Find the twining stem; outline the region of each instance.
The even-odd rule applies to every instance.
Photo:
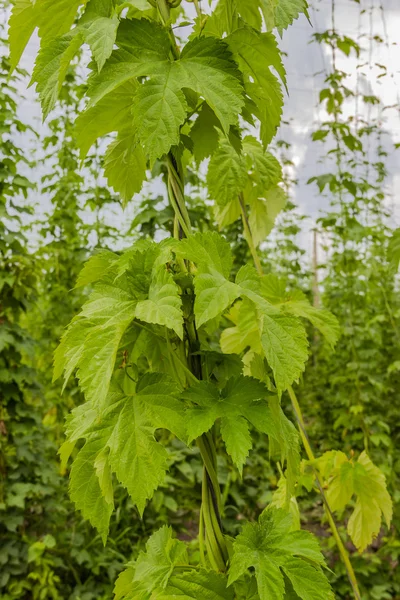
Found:
[[[199,543],[201,559],[204,565],[206,556],[213,570],[224,572],[228,561],[228,552],[222,529],[221,516],[221,493],[217,473],[217,460],[214,441],[212,432],[208,432],[196,440],[204,464],[202,488],[202,504],[200,513],[199,536]],[[167,169],[167,184],[169,201],[175,213],[174,230],[174,236],[177,240],[188,236],[193,232],[185,200],[185,185],[183,169],[179,158],[171,151],[164,158]],[[200,346],[193,311],[185,320],[185,325],[187,349],[187,361],[191,376],[190,380],[201,380],[203,376],[201,360],[199,353]],[[170,7],[166,0],[157,0],[157,5],[161,21],[168,30],[171,42],[171,52],[175,59],[179,59],[179,49],[173,32],[170,25]],[[188,270],[185,262],[181,260],[177,264],[184,273]]]
[[[322,498],[330,528],[334,537],[343,562],[356,600],[361,600],[361,596],[356,577],[349,555],[342,541],[330,506],[323,487],[323,483],[316,469],[314,467],[314,473],[318,489]],[[297,421],[302,442],[309,460],[315,462],[315,456],[309,440],[303,415],[300,406],[293,388],[289,385],[288,392]],[[246,206],[242,195],[239,199],[241,209],[246,239],[253,257],[256,269],[261,277],[263,274],[263,269],[256,248],[247,216]]]

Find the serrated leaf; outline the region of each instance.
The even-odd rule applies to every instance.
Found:
[[[138,302],[136,309],[136,317],[144,322],[164,325],[175,331],[179,338],[183,340],[183,315],[181,305],[181,300],[179,292],[179,288],[175,282],[171,273],[169,273],[165,267],[161,267],[153,277],[149,290],[148,299]]]
[[[188,108],[186,100],[172,63],[168,63],[163,69],[163,75],[152,78],[139,87],[134,97],[133,114],[137,129],[137,134],[146,151],[151,163],[168,152],[172,146],[179,146],[180,136],[180,128],[186,118]]]
[[[170,578],[168,587],[163,591],[157,591],[154,597],[160,600],[173,600],[177,599],[182,600],[234,600],[233,591],[227,588],[227,580],[224,575],[204,570],[194,570],[181,573],[176,572]]]
[[[102,278],[112,264],[118,259],[118,255],[108,250],[101,250],[95,253],[84,265],[78,276],[75,288],[81,287],[95,283]]]
[[[123,335],[132,318],[130,317],[118,322],[118,314],[112,318],[112,324],[105,327],[103,325],[92,327],[85,339],[83,350],[80,355],[77,373],[79,384],[88,402],[94,401],[100,407],[102,407],[107,395],[111,379],[114,369],[119,345]]]
[[[16,0],[13,6],[11,16],[9,22],[9,34],[10,56],[11,68],[14,69],[18,64],[26,46],[28,43],[37,25],[37,13],[36,8],[32,0]]]
[[[98,476],[95,465],[96,457],[102,452],[103,448],[101,440],[92,440],[87,442],[79,452],[72,465],[70,477],[70,493],[72,501],[75,503],[77,509],[81,511],[84,518],[88,520],[99,532],[105,544],[107,538],[110,518],[114,507],[113,500],[109,492],[106,497],[103,496]]]
[[[286,86],[285,71],[275,38],[271,33],[260,33],[251,28],[243,27],[232,33],[227,39],[229,46],[245,77],[245,89],[258,108],[255,114],[261,123],[261,136],[264,146],[267,146],[275,134],[281,118],[283,102],[282,92],[278,81],[268,67],[273,66]],[[263,68],[259,69],[262,63]]]
[[[308,4],[306,0],[259,0],[261,8],[263,12],[267,27],[271,29],[276,27],[281,36],[284,29],[287,29],[303,12],[308,17],[308,11],[307,13]]]
[[[196,233],[183,240],[176,246],[175,251],[178,256],[185,258],[195,263],[200,273],[212,273],[215,271],[228,278],[230,274],[232,266],[232,254],[229,243],[219,234],[215,232],[207,232],[203,233]]]
[[[39,36],[46,42],[51,39],[58,37],[69,31],[74,22],[80,7],[87,4],[87,0],[36,0],[37,9],[40,16],[39,31]]]
[[[256,353],[262,353],[262,349],[257,320],[257,316],[253,304],[245,298],[242,302],[236,303],[231,314],[234,310],[234,320],[235,326],[224,329],[221,335],[220,342],[222,351],[227,354],[242,354],[248,346]]]
[[[137,89],[137,83],[133,80],[128,80],[98,102],[95,106],[80,113],[75,123],[76,140],[79,148],[81,159],[85,158],[90,148],[98,138],[115,131],[122,131],[127,130],[129,123],[133,124],[133,120],[131,114],[133,101],[133,97]]]
[[[299,378],[305,367],[308,357],[308,342],[304,326],[298,318],[283,314],[275,307],[250,290],[244,294],[255,304],[258,317],[261,345],[266,358],[273,371],[277,388],[279,392],[283,391]]]
[[[212,155],[217,148],[219,143],[219,139],[218,130],[221,126],[219,121],[207,103],[204,103],[199,112],[198,116],[191,129],[190,136],[194,144],[193,153],[195,158],[198,163]]]
[[[105,96],[124,83],[132,78],[154,74],[162,74],[164,69],[169,67],[170,62],[169,57],[170,43],[166,31],[156,23],[145,20],[131,19],[133,20],[123,20],[119,26],[116,41],[118,49],[113,52],[100,73],[93,74],[90,78],[88,94],[90,98],[89,108],[94,106]]]
[[[71,62],[81,46],[83,39],[78,29],[76,29],[71,32],[59,37],[52,39],[49,43],[42,45],[37,57],[34,70],[32,76],[31,84],[36,83],[36,89],[39,94],[44,120],[55,106],[57,99]]]
[[[320,331],[332,348],[334,347],[339,337],[341,332],[338,320],[333,314],[326,310],[312,306],[303,292],[300,290],[288,293],[286,289],[286,282],[275,275],[271,274],[262,277],[261,282],[261,292],[262,296],[274,304],[281,305],[284,311],[293,315],[307,319]]]
[[[302,577],[302,573],[306,574],[325,595],[315,597],[328,599],[333,597],[330,586],[320,567],[325,562],[318,548],[318,544],[311,534],[307,532],[291,532],[292,516],[282,510],[273,508],[264,512],[261,516],[258,523],[247,523],[233,544],[233,555],[229,572],[229,584],[231,585],[251,568],[255,570],[260,600],[283,599],[285,590],[282,569],[292,582],[293,577],[297,592],[305,600],[310,600],[311,596],[306,595],[308,591]]]
[[[173,538],[171,527],[164,526],[150,537],[146,545],[146,552],[141,552],[136,562],[134,581],[146,586],[149,592],[158,587],[165,589],[171,577],[174,567],[178,565],[187,565],[188,561],[186,546],[183,542]]]
[[[244,92],[240,77],[240,73],[227,44],[222,40],[200,37],[189,42],[183,49],[180,60],[174,63],[177,69],[177,77],[182,80],[182,87],[188,87],[202,96],[218,118],[227,135],[231,125],[237,124],[239,115],[244,104]]]
[[[111,143],[107,150],[104,160],[105,176],[108,180],[108,184],[120,195],[122,200],[126,204],[137,193],[141,191],[143,183],[146,179],[146,158],[142,148],[137,139],[136,135],[131,133],[131,130],[125,130],[119,134],[118,139]]]
[[[357,499],[354,510],[348,522],[348,530],[353,542],[361,553],[367,547],[379,533],[383,514],[389,528],[392,516],[392,501],[386,487],[385,477],[378,467],[373,464],[365,451],[360,456],[357,461],[347,459],[346,455],[341,452],[331,451],[316,461],[317,467],[328,481],[327,497],[332,509],[336,511],[342,511],[350,501],[354,493]]]
[[[311,565],[304,561],[300,561],[295,559],[288,559],[283,566],[283,570],[289,579],[292,585],[294,590],[302,600],[333,600],[334,596],[330,585],[327,579],[321,570],[317,570]]]
[[[230,201],[235,201],[246,186],[247,178],[247,172],[244,157],[236,152],[236,151],[226,138],[221,137],[218,149],[213,155],[208,168],[207,183],[210,197],[221,207],[226,206]]]
[[[135,394],[127,396],[121,391],[112,391],[107,398],[108,407],[102,414],[100,419],[84,434],[87,439],[87,443],[96,441],[99,449],[94,461],[105,448],[109,449],[108,462],[113,473],[115,473],[119,481],[128,491],[139,512],[143,513],[146,502],[163,481],[168,464],[168,454],[164,446],[158,443],[154,436],[156,429],[165,428],[184,437],[185,431],[183,405],[178,398],[180,390],[170,378],[157,374],[148,374],[138,382]]]
[[[199,327],[222,314],[235,301],[238,296],[238,291],[236,286],[232,283],[228,281],[218,273],[212,274],[203,273],[196,276],[195,281],[195,288],[196,296],[194,308],[196,319],[196,325]]]
[[[84,41],[90,46],[93,56],[98,66],[98,70],[101,71],[106,61],[111,56],[116,39],[119,22],[119,18],[115,16],[111,17],[99,16],[86,25],[82,28]]]
[[[254,242],[257,245],[264,241],[274,227],[276,219],[279,214],[284,208],[287,202],[287,197],[283,189],[279,187],[276,187],[263,194],[263,197],[258,197],[257,189],[255,189],[255,194],[245,195],[245,200],[250,206],[249,224]]]
[[[252,445],[249,423],[259,431],[267,434],[276,440],[281,440],[282,429],[281,428],[280,415],[277,421],[266,400],[271,395],[263,383],[251,378],[240,376],[229,380],[222,392],[212,383],[201,382],[184,392],[183,397],[195,406],[188,408],[186,422],[190,442],[210,430],[217,420],[221,420],[221,435],[226,445],[227,451],[240,471],[241,471]]]

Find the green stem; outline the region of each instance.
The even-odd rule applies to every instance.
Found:
[[[242,220],[244,228],[245,233],[245,237],[254,261],[257,270],[259,275],[263,275],[263,270],[260,259],[258,255],[257,251],[252,234],[247,214],[243,193],[239,193],[239,201],[241,209],[242,215]]]
[[[339,551],[347,572],[356,600],[361,600],[361,596],[356,577],[349,555],[343,543],[333,516],[331,508],[323,488],[323,483],[316,468],[313,467],[314,473],[319,491],[323,500],[325,511],[331,530],[336,542]],[[315,456],[311,446],[305,426],[304,418],[294,390],[290,385],[288,391],[298,424],[300,433],[305,450],[308,458],[311,462],[315,462]]]
[[[332,511],[323,488],[322,482],[316,469],[314,467],[314,472],[318,488],[321,494],[330,528],[334,537],[348,576],[356,600],[361,600],[361,597],[356,576],[347,551],[343,543],[334,519]],[[288,390],[294,412],[298,423],[300,435],[307,455],[310,461],[315,461],[315,457],[306,430],[306,426],[302,412],[293,388],[289,386]],[[253,257],[257,272],[263,276],[263,271],[260,259],[259,259],[252,235],[247,216],[243,195],[242,194],[239,198],[242,213],[242,217],[246,235],[246,239]]]

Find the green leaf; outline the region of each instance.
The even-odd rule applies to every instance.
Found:
[[[162,600],[173,600],[177,599],[182,600],[234,600],[233,590],[228,590],[226,577],[220,574],[204,570],[193,570],[189,572],[175,573],[170,578],[168,587],[163,591],[157,591],[157,599]]]
[[[283,570],[289,579],[298,597],[304,600],[333,600],[334,596],[330,584],[324,575],[321,570],[316,570],[313,566],[304,561],[300,561],[295,559],[288,559],[283,566]]]
[[[77,282],[75,288],[82,287],[99,281],[104,276],[108,269],[118,259],[118,255],[108,250],[100,250],[93,255],[85,264],[78,276]]]
[[[197,233],[188,237],[187,239],[183,239],[176,247],[175,251],[178,256],[189,260],[195,263],[200,273],[207,273],[214,274],[215,271],[228,278],[230,274],[232,266],[232,255],[229,243],[219,234],[215,232],[206,232],[204,233]]]
[[[88,94],[90,98],[89,108],[94,106],[105,96],[127,81],[135,77],[148,76],[152,74],[162,75],[163,71],[170,66],[169,52],[170,44],[166,31],[156,23],[145,20],[132,19],[122,21],[118,29],[116,41],[118,49],[113,52],[100,73],[95,73],[90,77]]]
[[[152,280],[148,294],[148,299],[138,302],[136,309],[136,318],[148,323],[152,323],[160,325],[164,325],[175,331],[179,338],[183,340],[183,315],[181,305],[181,300],[179,292],[179,288],[175,282],[171,273],[170,274],[164,266],[157,271]]]
[[[183,394],[183,398],[195,405],[187,410],[186,424],[190,442],[210,430],[217,420],[221,419],[221,435],[226,445],[227,451],[240,471],[241,471],[252,445],[249,422],[258,430],[269,435],[277,441],[281,441],[282,431],[281,414],[276,421],[275,409],[270,410],[266,399],[271,395],[263,383],[251,378],[241,376],[230,379],[224,389],[220,391],[216,386],[210,383],[202,382],[190,388]]]
[[[243,153],[249,157],[248,165],[250,171],[259,191],[264,193],[275,187],[282,179],[282,168],[278,160],[269,152],[265,151],[260,143],[253,136],[246,136],[243,141]]]
[[[141,552],[136,562],[134,582],[138,582],[145,587],[150,592],[158,587],[163,588],[167,586],[176,565],[188,565],[188,557],[185,543],[173,538],[172,530],[170,527],[164,526],[150,537],[146,545],[146,552]]]
[[[174,62],[177,72],[177,77],[182,83],[182,87],[188,87],[202,96],[218,118],[226,134],[229,133],[230,126],[238,123],[238,117],[244,104],[244,92],[240,77],[240,73],[229,49],[228,45],[224,41],[213,38],[200,37],[189,42],[183,49],[180,60]]]
[[[331,347],[333,348],[339,338],[341,331],[339,323],[336,317],[329,311],[312,306],[305,295],[300,289],[293,292],[287,293],[285,281],[272,274],[263,277],[261,283],[261,292],[262,296],[274,304],[278,304],[282,306],[283,310],[288,313],[308,320],[318,329],[325,338]]]
[[[137,130],[137,134],[146,151],[151,163],[168,152],[172,146],[179,146],[180,136],[180,128],[186,118],[188,108],[185,96],[183,92],[172,62],[163,67],[163,74],[147,81],[140,86],[134,97],[133,115]]]
[[[317,542],[310,533],[304,531],[300,532],[291,532],[292,517],[283,510],[272,508],[263,513],[259,519],[258,523],[247,523],[233,544],[233,555],[229,572],[229,585],[235,582],[250,568],[254,568],[257,582],[260,600],[284,599],[285,588],[284,583],[283,570],[294,586],[296,591],[303,600],[311,600],[314,596],[307,595],[313,586],[315,598],[333,599],[333,595],[328,581],[319,566],[324,564],[324,559],[319,550]],[[306,574],[309,580],[308,587],[304,580]]]
[[[244,159],[242,155],[238,154],[228,140],[221,137],[219,147],[212,157],[208,168],[207,183],[210,197],[219,205],[226,206],[229,202],[237,200],[238,196],[245,188],[248,176]]]
[[[11,16],[9,22],[9,34],[10,56],[11,68],[14,69],[18,64],[25,48],[29,41],[37,25],[37,11],[35,6],[31,0],[16,0],[13,6]]]
[[[78,147],[79,145],[81,159],[85,158],[90,148],[98,138],[115,131],[126,131],[129,123],[133,123],[133,119],[131,115],[133,100],[138,84],[133,80],[129,80],[102,98],[95,106],[80,113],[75,123],[76,139]]]
[[[55,106],[60,91],[68,70],[70,63],[78,51],[83,41],[78,29],[76,29],[71,32],[59,37],[52,39],[49,43],[42,45],[37,57],[34,70],[32,76],[31,84],[36,83],[36,88],[39,93],[44,120]]]
[[[257,189],[255,189],[255,194],[245,195],[245,199],[251,207],[249,218],[249,223],[255,245],[257,245],[265,240],[274,227],[276,219],[279,214],[284,208],[287,202],[287,197],[283,189],[278,186],[264,193],[264,197],[258,198]]]
[[[178,144],[180,127],[186,119],[188,107],[182,88],[187,88],[201,95],[216,114],[224,129],[228,132],[231,124],[237,123],[243,102],[243,91],[236,65],[226,44],[219,40],[200,38],[188,43],[183,49],[179,60],[170,60],[170,42],[165,30],[150,22],[133,20],[128,23],[123,21],[119,27],[116,43],[119,49],[113,52],[101,73],[93,77],[89,89],[92,106],[124,82],[134,77],[146,76],[150,77],[138,89],[134,97],[133,114],[139,138],[146,150],[151,162],[167,153],[171,147]]]
[[[361,553],[367,547],[379,533],[383,514],[389,528],[392,517],[392,501],[386,487],[385,477],[378,467],[373,464],[365,451],[360,456],[357,461],[347,459],[345,453],[332,451],[319,458],[316,464],[322,472],[324,477],[329,480],[327,494],[332,510],[341,512],[349,502],[354,494],[357,498],[354,510],[348,522],[348,530],[353,542]]]
[[[80,316],[73,320],[55,354],[55,378],[59,377],[63,370],[67,379],[77,367],[77,375],[87,401],[95,401],[99,407],[105,401],[114,367],[120,342],[124,333],[135,316],[135,310],[138,299],[127,279],[126,274],[116,278],[116,267],[103,274],[103,279],[96,284],[90,297],[83,307]]]
[[[195,288],[196,296],[194,308],[196,319],[196,325],[199,327],[222,314],[235,301],[238,296],[238,291],[236,285],[228,281],[218,273],[210,274],[204,273],[196,276],[195,281]]]
[[[79,7],[86,4],[88,0],[36,0],[37,10],[40,16],[39,29],[39,35],[44,42],[60,36],[69,31],[75,20]]]
[[[285,314],[253,292],[246,290],[246,295],[254,304],[258,315],[259,327],[262,348],[266,358],[273,371],[277,388],[279,392],[283,391],[299,378],[305,367],[308,356],[308,342],[304,326],[299,319]]]
[[[129,396],[120,391],[113,389],[107,397],[108,408],[102,412],[100,421],[84,432],[88,444],[96,441],[98,453],[94,458],[98,467],[101,463],[100,454],[108,448],[108,464],[120,483],[127,489],[133,502],[137,505],[139,512],[143,513],[146,502],[164,480],[168,462],[168,454],[164,446],[157,442],[154,436],[156,429],[164,428],[185,438],[185,430],[183,404],[178,399],[180,390],[171,378],[157,374],[148,374],[141,379],[137,385],[135,393]]]
[[[102,476],[103,484],[103,490],[106,484],[109,492],[104,496],[103,495],[97,470],[95,465],[96,457],[102,453],[103,447],[101,440],[92,440],[87,442],[79,452],[72,465],[70,477],[70,493],[72,501],[75,503],[77,509],[81,511],[84,518],[88,520],[99,532],[105,544],[109,528],[109,522],[114,507],[112,494],[110,494],[111,476],[107,463],[104,464]],[[107,478],[107,484],[104,483]]]
[[[137,193],[141,191],[143,183],[146,179],[146,158],[142,148],[137,139],[136,135],[132,134],[130,130],[126,130],[121,132],[116,140],[110,144],[107,150],[104,161],[105,175],[110,186],[120,195],[124,205]]]
[[[275,134],[282,115],[283,97],[279,82],[269,69],[271,65],[279,74],[284,84],[286,85],[285,72],[275,38],[271,33],[260,33],[251,28],[245,27],[237,30],[227,38],[229,46],[245,77],[245,87],[246,91],[255,104],[255,115],[261,122],[261,136],[264,146],[268,145]],[[264,65],[262,70],[260,64]]]
[[[207,103],[204,103],[200,110],[197,118],[190,132],[190,136],[194,144],[193,154],[198,164],[199,163],[206,158],[210,157],[218,147],[219,141],[218,128],[221,128],[220,123],[215,114],[210,108]]]
[[[261,6],[262,8],[268,4],[274,6],[274,24],[281,36],[283,34],[283,30],[288,28],[295,20],[299,18],[300,14],[304,13],[308,17],[308,11],[307,13],[308,4],[306,0],[261,0]]]
[[[106,61],[111,56],[116,39],[119,22],[118,17],[114,16],[110,18],[108,17],[99,16],[83,27],[83,33],[84,41],[90,46],[93,56],[97,63],[99,72],[102,69]]]

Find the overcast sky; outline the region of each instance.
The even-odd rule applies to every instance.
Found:
[[[310,217],[310,223],[316,218],[320,210],[328,206],[329,200],[317,196],[315,186],[306,185],[310,177],[329,171],[322,160],[324,153],[323,144],[311,143],[310,135],[326,117],[318,107],[318,95],[323,86],[323,81],[332,64],[329,49],[311,42],[314,33],[324,31],[331,26],[331,0],[313,0],[310,12],[312,27],[303,16],[284,35],[280,45],[286,54],[285,61],[288,77],[289,95],[286,99],[283,124],[278,134],[278,139],[283,139],[292,145],[292,156],[296,166],[295,175],[299,183],[294,192],[301,211]],[[358,40],[365,51],[361,59],[340,57],[337,66],[352,74],[347,82],[349,87],[357,88],[367,94],[374,94],[380,97],[385,105],[395,105],[396,108],[384,112],[388,137],[386,147],[389,152],[388,167],[390,175],[386,188],[388,203],[393,209],[394,223],[400,226],[400,151],[392,153],[390,141],[400,142],[400,115],[399,111],[400,85],[400,47],[397,43],[400,29],[400,0],[360,0],[359,5],[353,0],[336,0],[336,27],[339,32]],[[38,130],[43,130],[41,123],[41,113],[34,90],[31,88],[25,92],[26,100],[20,103],[20,114],[23,119],[33,123]],[[30,73],[37,50],[37,39],[33,38],[24,55],[22,64]],[[387,77],[378,77],[383,71],[375,63],[387,65]],[[370,38],[378,35],[384,40],[383,44],[370,43]],[[356,107],[350,103],[348,107],[349,114],[354,113]],[[366,62],[365,67],[357,69],[359,62]]]

